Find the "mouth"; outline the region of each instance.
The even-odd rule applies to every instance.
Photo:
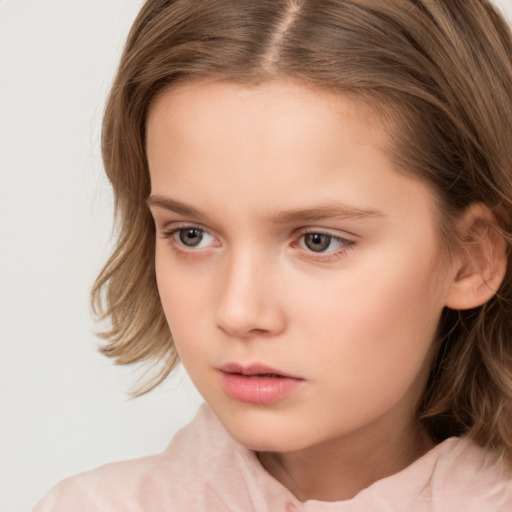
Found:
[[[249,377],[273,377],[280,378],[278,377],[301,379],[301,377],[293,375],[283,371],[261,364],[253,364],[246,366],[241,365],[237,363],[228,363],[219,367],[218,370],[227,374],[234,374]]]
[[[301,388],[305,382],[303,378],[260,364],[255,364],[247,366],[243,366],[237,363],[229,363],[217,368],[221,375],[221,382],[224,389],[229,396],[237,401],[254,404],[262,405],[272,403],[285,398]]]

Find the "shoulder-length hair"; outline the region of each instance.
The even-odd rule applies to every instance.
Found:
[[[147,112],[156,96],[177,84],[207,78],[254,84],[276,77],[289,77],[361,100],[378,110],[393,128],[393,147],[388,150],[398,170],[428,182],[438,202],[440,238],[446,248],[454,247],[456,238],[452,220],[474,202],[485,203],[495,215],[496,226],[507,245],[507,273],[497,294],[485,305],[469,311],[443,311],[437,353],[424,394],[418,408],[418,418],[436,441],[464,433],[486,447],[512,459],[512,264],[512,38],[508,25],[487,0],[147,0],[132,27],[106,107],[102,137],[103,162],[114,191],[118,233],[117,244],[91,291],[93,308],[99,317],[110,322],[102,351],[120,364],[148,362],[155,371],[137,393],[145,393],[162,381],[179,361],[158,295],[154,266],[154,226],[146,201],[151,189],[145,151],[145,127]]]

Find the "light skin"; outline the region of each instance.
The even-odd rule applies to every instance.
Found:
[[[388,133],[369,109],[346,98],[291,81],[277,80],[254,86],[209,82],[184,85],[160,95],[153,104],[147,120],[147,153],[151,179],[150,207],[156,224],[156,277],[163,308],[181,359],[195,385],[232,436],[256,452],[266,470],[302,500],[313,499],[332,501],[350,498],[375,481],[402,470],[432,447],[432,442],[414,418],[417,404],[425,386],[441,311],[457,295],[459,268],[454,260],[440,257],[433,196],[427,185],[397,172],[383,149],[390,142]],[[302,386],[292,394],[269,404],[245,403],[226,394],[218,367],[231,362],[245,365],[264,364],[301,378]]]

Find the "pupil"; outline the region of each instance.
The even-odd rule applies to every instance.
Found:
[[[201,230],[197,229],[188,229],[180,231],[179,236],[180,240],[184,245],[189,246],[195,246],[199,244],[203,238],[203,234]]]
[[[330,236],[319,233],[311,233],[305,235],[305,245],[311,250],[315,252],[321,252],[328,248],[330,244],[331,240]]]

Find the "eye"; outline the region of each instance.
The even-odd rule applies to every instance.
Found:
[[[302,248],[317,253],[334,252],[347,246],[352,244],[350,241],[329,234],[317,232],[313,232],[302,235],[298,245]]]
[[[203,230],[195,227],[188,227],[174,230],[173,232],[169,233],[177,244],[188,248],[195,249],[203,248],[211,245],[214,240],[214,237]]]

